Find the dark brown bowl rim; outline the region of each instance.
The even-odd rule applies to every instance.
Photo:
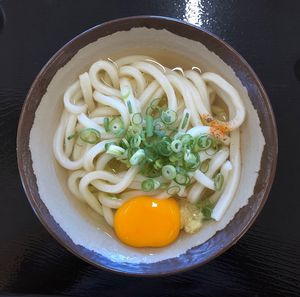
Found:
[[[238,52],[225,42],[215,35],[201,28],[173,18],[158,16],[145,15],[121,18],[106,22],[91,28],[78,35],[66,44],[54,54],[41,70],[35,79],[26,97],[21,113],[18,126],[17,139],[17,155],[19,172],[25,193],[33,209],[40,221],[51,235],[63,246],[68,250],[83,260],[97,267],[110,271],[122,274],[134,276],[155,276],[168,275],[181,272],[195,268],[208,262],[226,251],[238,241],[252,225],[265,204],[275,176],[277,162],[278,148],[278,143],[277,130],[274,116],[268,96],[262,84],[251,67]],[[156,263],[144,264],[118,263],[110,260],[101,255],[75,244],[55,221],[39,196],[38,192],[32,190],[29,186],[34,186],[37,190],[36,180],[32,166],[31,154],[29,148],[29,137],[31,126],[28,131],[28,119],[32,124],[38,104],[41,100],[42,96],[36,100],[34,110],[31,110],[31,101],[33,101],[33,95],[39,83],[43,81],[45,74],[57,60],[59,58],[64,56],[74,43],[78,42],[87,35],[99,30],[105,31],[103,36],[108,34],[104,28],[129,23],[130,28],[136,27],[165,28],[163,25],[167,25],[185,29],[184,34],[174,33],[173,29],[167,28],[167,30],[177,35],[185,37],[187,32],[195,30],[200,34],[204,34],[207,38],[211,38],[212,42],[221,47],[236,59],[245,69],[251,80],[255,85],[262,98],[261,103],[265,109],[271,131],[268,130],[271,135],[266,141],[266,146],[270,140],[271,147],[268,147],[269,169],[269,174],[260,193],[261,197],[260,202],[256,210],[251,213],[248,220],[232,239],[223,246],[210,253],[211,254],[200,259],[199,248],[207,244],[211,239],[201,245],[194,247],[178,257],[161,261]],[[233,223],[230,222],[225,228],[217,232],[212,238],[216,237],[221,232]],[[72,55],[65,59],[62,63],[67,63],[77,51],[75,51]],[[245,205],[235,216],[233,221],[240,212],[249,205]],[[254,195],[248,199],[250,200],[259,195],[254,191]],[[128,28],[114,31],[126,31]],[[28,176],[27,171],[28,169],[31,176]],[[30,167],[25,169],[26,164]],[[177,265],[178,260],[181,265]]]

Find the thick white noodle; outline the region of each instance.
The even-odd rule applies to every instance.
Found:
[[[86,72],[79,76],[79,80],[84,100],[88,108],[89,113],[90,112],[93,111],[95,107],[95,103],[93,100],[93,95],[92,86],[90,81],[89,74]]]
[[[231,173],[225,189],[213,210],[212,214],[212,218],[218,221],[222,218],[225,212],[229,206],[232,200],[237,189],[238,184],[240,179],[241,169],[240,146],[240,138],[239,129],[235,129],[237,130],[232,131],[231,136],[232,141],[230,147],[230,160],[234,169]]]
[[[139,98],[139,101],[141,105],[141,108],[143,108],[151,98],[154,98],[153,95],[155,91],[159,88],[159,83],[155,80],[153,80],[146,88],[143,92]]]
[[[75,197],[76,197],[81,201],[85,201],[81,194],[79,190],[79,181],[87,172],[83,170],[76,170],[78,171],[74,171],[69,175],[67,183],[69,189]]]
[[[237,129],[243,122],[245,118],[246,113],[244,105],[241,99],[239,94],[234,87],[225,80],[220,76],[214,73],[207,72],[203,74],[202,73],[202,77],[205,82],[211,84],[213,88],[216,92],[225,102],[228,107],[233,105],[235,112],[231,116],[228,124],[231,130]],[[228,96],[224,96],[224,94],[227,95]]]
[[[215,190],[214,183],[214,181],[209,177],[203,173],[199,170],[196,170],[195,175],[194,173],[194,178],[201,184],[207,188],[212,189],[210,190]]]
[[[176,88],[182,95],[186,106],[191,112],[191,120],[192,124],[196,126],[201,125],[201,120],[197,112],[196,111],[196,107],[192,98],[192,95],[190,91],[186,86],[186,85],[177,75],[173,74],[170,74],[166,76],[174,88]]]
[[[229,206],[234,196],[239,182],[241,169],[240,140],[239,128],[245,118],[245,108],[239,95],[232,85],[217,74],[209,72],[203,73],[193,70],[184,71],[181,67],[176,67],[172,70],[162,65],[149,56],[134,55],[120,58],[115,61],[110,59],[97,61],[90,67],[89,71],[79,75],[79,79],[72,84],[66,91],[63,98],[64,110],[54,136],[53,145],[53,151],[56,159],[61,166],[70,171],[67,183],[69,189],[74,196],[86,203],[99,214],[103,216],[110,226],[114,227],[114,210],[119,208],[127,201],[139,196],[149,196],[165,199],[173,196],[167,193],[171,186],[179,187],[178,196],[192,203],[198,202],[205,187],[215,191],[213,178],[219,171],[223,176],[224,180],[221,191],[216,191],[208,198],[215,206],[212,213],[212,219],[220,220]],[[206,173],[197,170],[189,174],[191,185],[187,187],[179,185],[174,181],[168,181],[162,176],[154,178],[162,184],[168,184],[167,190],[158,189],[154,191],[146,192],[141,190],[141,183],[148,178],[138,173],[140,167],[134,166],[121,172],[112,173],[108,166],[110,161],[116,157],[105,152],[105,145],[112,142],[119,143],[120,139],[109,133],[104,128],[105,117],[112,118],[120,115],[126,130],[132,120],[133,114],[140,112],[144,114],[152,100],[166,96],[167,100],[167,108],[177,112],[178,135],[187,133],[194,137],[204,134],[214,134],[213,130],[205,121],[206,117],[212,118],[211,107],[214,103],[216,95],[224,101],[229,111],[229,119],[227,123],[231,135],[223,138],[223,148],[213,155],[210,150],[198,152],[200,161],[209,160],[209,167]],[[81,139],[79,133],[85,128],[92,128],[100,132],[101,138],[100,142],[96,144],[88,144]],[[182,129],[181,124],[186,113],[190,115],[187,125]],[[133,111],[129,113],[130,105]]]
[[[198,91],[198,93],[200,96],[196,102],[195,103],[198,109],[198,101],[201,101],[209,113],[210,111],[210,106],[209,97],[206,85],[200,74],[196,71],[190,70],[184,72],[186,78],[187,78],[191,81]]]
[[[118,98],[114,98],[106,96],[96,91],[95,91],[93,95],[96,101],[105,105],[107,105],[114,108],[115,109],[119,112],[122,118],[124,125],[125,128],[127,128],[129,124],[129,115],[127,111],[127,109],[123,102]]]
[[[215,154],[212,158],[210,162],[208,172],[207,170],[206,176],[210,178],[219,170],[222,165],[227,159],[229,155],[229,151],[228,148],[223,148]],[[188,194],[188,200],[192,203],[193,203],[197,202],[200,198],[201,193],[203,192],[204,188],[203,184],[197,183],[192,186],[192,187]]]
[[[105,140],[98,143],[87,151],[83,157],[83,167],[84,167],[86,171],[92,171],[94,168],[94,160],[96,157],[97,156],[105,151],[105,145],[108,143],[116,141],[116,139],[108,139],[110,140]]]
[[[70,136],[74,136],[75,132],[76,122],[77,124],[77,119],[76,115],[72,114],[69,117],[66,127],[65,132],[65,138],[64,142],[65,150],[65,155],[68,157],[70,157],[72,153],[75,141],[75,137],[71,137],[71,139],[69,139]]]
[[[68,111],[71,113],[76,114],[85,113],[87,109],[87,107],[85,104],[81,105],[75,104],[82,98],[82,94],[79,81],[77,81],[69,87],[64,94],[64,105],[67,111]]]
[[[122,66],[119,70],[120,77],[121,76],[129,76],[134,78],[136,82],[137,87],[136,94],[137,97],[141,96],[141,95],[144,90],[146,86],[146,82],[144,77],[142,73],[139,70],[132,66]],[[121,87],[121,91],[122,93],[122,89]]]
[[[67,155],[65,154],[64,149],[65,132],[66,126],[68,122],[70,114],[69,114],[65,109],[61,118],[60,123],[55,133],[53,143],[53,151],[56,159],[62,167],[63,167],[69,170],[76,170],[81,168],[83,164],[83,157],[75,161],[69,159]]]
[[[174,90],[165,75],[154,66],[148,63],[142,62],[139,62],[132,64],[141,71],[146,73],[152,76],[160,85],[164,90],[166,94],[168,101],[168,108],[174,111],[177,111],[177,101]]]
[[[94,182],[93,184],[98,190],[103,192],[115,194],[120,193],[126,189],[127,189],[129,185],[133,180],[139,169],[137,166],[133,166],[127,171],[125,176],[124,177],[119,183],[115,184],[109,184],[100,180],[104,180],[109,181],[110,179],[107,172],[105,171],[94,171],[90,172],[83,177],[80,182],[79,186],[80,190],[85,191],[85,190],[88,186],[90,183]]]
[[[119,113],[116,109],[106,106],[103,106],[99,107],[95,107],[97,108],[88,115],[93,118],[94,117],[108,116],[112,116],[119,115]]]
[[[228,181],[229,175],[233,168],[231,163],[228,159],[222,166],[220,172],[223,176],[224,180],[223,185],[220,191],[216,191],[209,197],[209,201],[214,204],[215,203],[217,202],[221,195],[224,190],[225,187]]]
[[[113,96],[120,97],[119,83],[118,72],[115,65],[112,63],[107,61],[101,60],[92,65],[89,71],[89,75],[92,86],[99,92],[109,96]],[[108,75],[111,81],[112,81],[113,87],[110,87],[105,84],[101,81],[99,79],[99,75],[98,75],[100,71],[105,71]]]

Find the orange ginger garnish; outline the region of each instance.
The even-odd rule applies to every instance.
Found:
[[[229,132],[230,132],[230,127],[228,123],[217,120],[208,114],[202,114],[201,117],[202,121],[207,125],[211,127],[211,132],[216,139],[224,140]]]

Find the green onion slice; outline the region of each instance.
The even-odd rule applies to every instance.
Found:
[[[112,119],[109,124],[109,131],[118,136],[122,135],[125,131],[124,126],[124,124],[121,118],[119,117],[115,117],[117,118]]]
[[[120,142],[120,146],[126,149],[130,147],[130,145],[126,138],[122,138]]]
[[[206,173],[208,171],[209,167],[210,160],[208,159],[204,160],[203,162],[201,162],[200,166],[200,170],[202,173]]]
[[[77,132],[73,132],[75,133],[69,135],[67,138],[69,140],[73,139],[76,135],[77,137]]]
[[[146,136],[148,137],[152,137],[153,135],[153,118],[152,116],[147,114],[146,117]]]
[[[141,144],[142,140],[141,136],[137,134],[133,136],[130,140],[130,144],[132,147],[139,148]]]
[[[105,117],[104,120],[104,128],[106,132],[109,132],[109,118]]]
[[[185,113],[180,124],[180,128],[181,130],[185,130],[187,127],[190,116],[190,113],[187,111],[185,111]]]
[[[134,115],[133,113],[132,119],[132,123],[136,125],[142,124],[143,120],[141,113],[135,113]]]
[[[166,165],[162,167],[162,174],[166,179],[171,180],[175,178],[176,176],[176,168],[172,165]]]
[[[127,103],[128,110],[131,115],[133,111],[132,108],[132,104],[130,100],[128,100]]]
[[[134,153],[130,159],[130,164],[134,166],[135,165],[137,165],[141,163],[145,157],[145,153],[143,149],[140,149],[138,150]]]
[[[80,139],[85,142],[91,144],[95,144],[99,142],[100,141],[101,135],[99,131],[93,128],[84,128],[80,133]]]
[[[182,144],[180,140],[176,139],[177,140],[173,140],[171,144],[171,148],[173,152],[178,153],[182,150]]]
[[[167,125],[170,125],[176,122],[177,118],[178,117],[176,112],[172,110],[168,109],[164,111],[163,110],[160,117],[163,122]]]
[[[160,187],[160,182],[154,179],[150,178],[145,180],[141,183],[142,190],[145,192],[148,192],[156,189]]]
[[[220,191],[222,188],[224,181],[224,177],[222,173],[218,173],[215,177],[214,179],[214,183],[215,189],[216,191]]]
[[[170,195],[175,195],[179,193],[180,191],[180,187],[176,185],[172,186],[171,186],[167,189],[167,193]]]
[[[186,186],[187,185],[190,183],[190,178],[186,173],[182,172],[178,173],[177,173],[176,177],[174,178],[176,179],[174,179],[177,184]]]

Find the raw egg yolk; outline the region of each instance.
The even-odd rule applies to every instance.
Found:
[[[141,196],[125,202],[116,212],[114,224],[116,233],[119,239],[126,244],[135,247],[160,247],[165,246],[173,242],[178,236],[180,229],[180,216],[179,207],[176,201],[171,198],[162,200],[150,197]]]

